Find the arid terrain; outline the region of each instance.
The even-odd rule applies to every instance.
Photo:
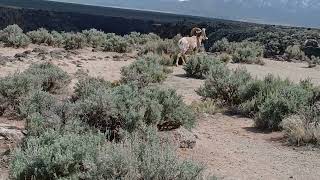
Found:
[[[256,130],[253,126],[253,120],[228,114],[218,113],[214,115],[203,114],[198,116],[197,126],[193,131],[197,138],[196,145],[194,149],[180,149],[179,152],[182,158],[186,157],[207,165],[206,173],[213,174],[219,178],[228,179],[319,179],[320,173],[320,153],[318,149],[310,147],[297,147],[289,146],[286,141],[281,132],[264,132]],[[137,56],[135,52],[132,53],[122,54],[107,52],[92,52],[90,48],[81,50],[67,51],[63,49],[31,45],[26,49],[0,48],[0,58],[8,57],[12,57],[27,50],[31,50],[27,54],[19,57],[17,61],[10,62],[0,66],[0,77],[4,77],[17,71],[22,71],[27,68],[30,64],[42,62],[42,59],[46,59],[57,65],[72,76],[73,79],[71,84],[61,96],[67,96],[71,93],[79,75],[86,73],[94,77],[101,77],[110,81],[115,81],[120,79],[120,68],[126,66],[134,61]],[[228,64],[229,68],[245,67],[252,75],[261,78],[270,73],[297,82],[303,79],[310,78],[316,85],[320,85],[320,72],[318,67],[312,69],[306,68],[308,64],[298,63],[281,62],[264,59],[265,65]],[[163,84],[164,86],[176,89],[178,93],[182,96],[187,104],[191,104],[194,101],[200,101],[201,97],[196,94],[195,90],[203,84],[204,80],[193,79],[185,77],[185,71],[180,67],[169,67],[174,70]],[[6,179],[8,170],[6,156],[6,151],[15,145],[4,139],[0,139],[0,179]],[[14,129],[23,129],[25,123],[4,117],[0,117],[0,128],[10,126]],[[46,51],[39,54],[39,52],[31,52],[36,48]]]

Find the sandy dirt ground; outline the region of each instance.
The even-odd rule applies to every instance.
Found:
[[[213,174],[222,179],[319,179],[320,175],[320,154],[319,149],[291,147],[287,145],[282,133],[278,132],[260,132],[252,127],[253,123],[251,119],[223,114],[210,115],[198,117],[198,125],[193,131],[197,136],[197,143],[195,148],[190,150],[179,150],[179,154],[183,157],[190,158],[207,165],[206,173]],[[58,59],[52,58],[51,61],[69,73],[74,78],[69,88],[71,94],[73,85],[77,82],[76,76],[79,71],[86,72],[92,76],[104,78],[111,81],[120,79],[120,68],[128,65],[134,60],[135,54],[122,55],[115,53],[93,52],[89,49],[76,51],[71,57]],[[314,83],[320,86],[320,73],[319,68],[308,69],[306,64],[300,63],[296,63],[280,62],[265,60],[265,66],[253,65],[228,64],[231,69],[239,67],[245,67],[254,76],[261,78],[270,73],[298,82],[302,79],[311,78]],[[185,77],[183,67],[173,67],[173,72],[163,84],[164,86],[176,89],[179,94],[182,95],[187,104],[202,100],[196,93],[195,90],[201,86],[204,81]],[[42,62],[33,54],[31,58],[21,61],[9,63],[4,66],[0,66],[0,78],[18,71],[22,71],[28,67],[33,62]],[[6,49],[0,51],[0,55],[13,56],[24,51],[20,49]],[[0,118],[0,124],[12,124],[21,127],[21,123],[3,118]],[[0,166],[0,180],[6,177]],[[125,59],[125,61],[117,61],[120,59]],[[29,48],[31,51],[34,47]]]

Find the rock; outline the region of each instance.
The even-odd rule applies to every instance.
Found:
[[[81,54],[79,51],[75,50],[70,50],[69,49],[68,54],[72,55],[76,55],[76,56]]]
[[[176,145],[179,148],[183,148],[192,149],[195,147],[196,143],[196,137],[193,133],[186,129],[182,127],[178,128],[180,129],[176,129],[171,131],[164,131],[160,132],[160,135],[167,136],[169,139],[169,141],[173,141],[172,143]]]
[[[49,54],[49,52],[47,48],[43,47],[37,47],[35,48],[31,51],[37,53],[42,54]]]
[[[16,53],[14,57],[17,58],[27,58],[28,56],[28,54],[22,53],[17,53],[17,55]]]
[[[12,62],[17,61],[17,58],[12,57],[8,56],[0,56],[0,65],[4,65],[8,62]]]
[[[2,137],[6,139],[7,140],[18,142],[22,142],[21,141],[24,137],[24,135],[22,131],[21,130],[9,127],[0,127],[0,137]]]
[[[64,50],[54,50],[50,52],[50,56],[54,59],[62,59],[66,53],[66,51]]]
[[[27,50],[23,52],[23,54],[27,54],[28,55],[32,53],[32,51],[31,50]]]

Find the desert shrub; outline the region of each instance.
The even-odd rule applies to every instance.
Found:
[[[103,43],[103,50],[105,51],[109,51],[121,53],[125,53],[131,51],[130,45],[124,37],[115,35],[116,34],[110,33],[106,35],[106,39]]]
[[[169,90],[159,89],[159,87],[147,88],[142,90],[133,85],[120,85],[120,86],[105,90],[98,90],[87,97],[76,101],[75,115],[77,113],[81,120],[87,123],[91,126],[98,128],[102,131],[105,131],[111,133],[110,139],[121,137],[121,131],[124,130],[130,132],[132,132],[147,126],[158,126],[159,129],[164,129],[175,128],[183,126],[190,128],[194,125],[194,116],[192,110],[185,105],[181,97],[177,95],[174,90]]]
[[[26,117],[30,116],[31,114],[38,113],[43,116],[46,112],[47,113],[53,109],[57,102],[57,101],[52,95],[47,92],[42,91],[38,90],[36,90],[32,92],[29,95],[24,98],[23,99],[19,105],[19,111],[21,116]]]
[[[226,53],[222,53],[218,55],[217,58],[219,60],[225,63],[229,63],[232,59],[232,56]]]
[[[183,101],[182,97],[176,93],[176,91],[172,89],[163,89],[156,86],[157,87],[150,87],[146,89],[144,93],[148,97],[158,102],[162,108],[161,115],[161,119],[157,124],[157,125],[160,130],[173,129],[183,126],[189,129],[190,129],[194,126],[195,122],[195,118],[194,113],[191,108],[186,105]]]
[[[305,59],[305,55],[303,51],[301,49],[299,45],[294,45],[292,46],[288,46],[285,51],[286,55],[288,60],[294,59],[299,60],[303,60]]]
[[[127,136],[121,143],[110,143],[104,144],[104,137],[99,134],[88,132],[84,134],[66,133],[60,133],[57,131],[48,131],[37,137],[32,136],[27,138],[25,145],[15,151],[13,157],[10,168],[10,174],[13,179],[87,179],[131,179],[135,180],[146,179],[179,179],[184,180],[199,179],[203,179],[203,173],[204,167],[188,160],[182,160],[176,155],[174,147],[166,141],[162,141],[154,129],[148,128],[142,132],[137,132]]]
[[[31,40],[33,42],[31,43],[38,44],[42,44],[44,43],[48,45],[52,45],[51,43],[53,38],[50,32],[47,30],[43,28],[40,28],[40,29],[33,31],[28,32],[27,34]]]
[[[186,75],[189,77],[201,78],[205,78],[211,66],[217,66],[222,63],[221,62],[215,59],[210,56],[204,55],[194,55],[190,57],[189,60],[184,67],[185,72],[186,70]]]
[[[52,39],[49,42],[50,45],[56,47],[63,47],[63,46],[65,42],[65,40],[62,34],[56,31],[52,31],[51,34]]]
[[[69,76],[63,71],[59,68],[51,64],[47,63],[37,64],[31,65],[28,69],[21,73],[15,73],[14,75],[5,77],[0,79],[0,95],[5,101],[7,107],[12,107],[15,109],[17,108],[22,98],[26,96],[31,92],[37,90],[41,90],[51,92],[55,92],[59,89],[65,86],[69,81]]]
[[[148,53],[148,54],[143,55],[142,54],[141,59],[144,59],[148,61],[152,61],[154,60],[158,62],[159,62],[160,65],[167,66],[171,66],[173,65],[173,61],[170,57],[163,55],[156,54],[152,53]],[[169,72],[167,73],[172,73],[168,67],[163,67],[165,68],[165,71]]]
[[[81,79],[80,79],[78,83],[76,84],[73,97],[75,100],[85,98],[89,96],[99,90],[106,90],[112,87],[112,84],[109,82],[101,78],[85,77]]]
[[[253,80],[247,83],[245,87],[241,89],[240,96],[243,101],[239,106],[240,111],[244,114],[254,117],[256,127],[263,129],[273,129],[277,130],[279,128],[279,124],[284,118],[300,109],[308,104],[313,95],[313,88],[309,81],[303,81],[301,84],[297,85],[294,84],[288,80],[283,80],[278,77],[274,77],[274,76],[270,74],[262,80]]]
[[[11,175],[13,179],[56,179],[67,178],[76,179],[89,178],[90,173],[95,170],[94,169],[95,162],[98,155],[100,146],[103,142],[103,136],[90,133],[83,134],[83,135],[71,133],[62,134],[56,131],[50,131],[44,132],[41,136],[37,137],[32,136],[28,137],[22,149],[20,148],[15,151],[13,159],[11,163]]]
[[[319,145],[320,141],[320,129],[319,125],[320,119],[319,103],[316,103],[310,106],[307,106],[301,110],[295,115],[286,118],[282,121],[281,126],[289,140],[289,142],[295,145],[303,145],[309,143],[315,144]]]
[[[215,102],[212,100],[204,100],[206,101],[195,102],[197,101],[192,102],[191,107],[195,112],[200,113],[204,113],[213,115],[214,114],[218,111],[217,110],[216,102]]]
[[[87,41],[87,42],[90,46],[94,48],[102,46],[106,39],[106,34],[102,31],[100,31],[95,29],[92,29],[88,30],[83,30],[82,33],[86,37]]]
[[[290,85],[292,86],[287,86],[268,96],[261,105],[255,119],[255,126],[259,128],[266,129],[279,129],[279,125],[284,118],[295,113],[302,108],[307,105],[308,101],[311,96],[311,93],[301,87],[297,85]]]
[[[173,39],[164,39],[166,40],[159,39],[161,40],[152,41],[148,41],[144,46],[141,53],[144,54],[151,53],[163,55],[164,54],[176,54],[177,51],[178,53],[178,48],[177,43],[175,43]]]
[[[18,48],[21,47],[25,47],[29,45],[30,44],[30,40],[28,36],[23,33],[23,31],[18,25],[14,24],[15,25],[10,25],[8,26],[4,29],[0,31],[0,39],[6,46]]]
[[[33,80],[29,77],[23,74],[16,73],[11,76],[8,76],[0,79],[0,96],[3,102],[2,106],[4,106],[1,108],[7,108],[12,107],[16,109],[22,97],[26,95],[31,91],[39,87],[35,87]]]
[[[259,45],[256,43],[245,41],[237,44],[236,43],[236,47],[233,53],[232,54],[232,58],[233,62],[238,63],[259,64],[261,64],[262,66],[263,63],[261,58],[263,57],[263,47]]]
[[[147,129],[145,133],[140,134],[136,133],[126,138],[126,140],[119,144],[112,144],[104,148],[99,157],[98,164],[98,177],[105,179],[130,179],[134,180],[143,179],[156,179],[154,180],[167,179],[187,180],[196,179],[202,179],[203,166],[194,163],[190,161],[180,160],[175,151],[169,143],[161,141],[154,129]]]
[[[265,100],[267,98],[271,95],[277,93],[278,90],[284,88],[284,87],[292,85],[292,84],[288,79],[282,80],[281,78],[273,76],[272,74],[269,74],[262,80],[255,79],[249,82],[242,88],[240,92],[240,96],[243,101],[243,103],[239,106],[241,111],[245,114],[254,116],[259,110],[259,108],[261,105]]]
[[[67,32],[69,33],[64,33],[62,34],[65,40],[64,44],[64,48],[68,50],[76,49],[80,49],[86,46],[87,45],[87,41],[85,35],[82,35],[84,34],[77,32],[79,33]]]
[[[230,49],[231,43],[227,40],[229,39],[223,38],[220,40],[216,41],[213,45],[209,50],[211,52],[221,52],[232,53]]]
[[[320,64],[320,58],[319,57],[311,56],[311,58],[306,58],[306,59],[308,63],[308,67],[311,68],[316,66]]]
[[[39,85],[43,91],[54,92],[64,87],[70,82],[70,78],[68,74],[58,67],[57,66],[50,63],[43,63],[39,64],[34,64],[32,65],[22,73],[26,75],[33,78],[34,83]]]
[[[241,89],[251,80],[250,74],[244,69],[238,69],[234,71],[229,70],[225,65],[221,64],[216,65],[211,67],[206,77],[207,78],[204,85],[197,90],[197,93],[201,96],[205,98],[209,98],[214,99],[220,101],[224,104],[231,105],[237,105],[242,103],[243,99],[241,99],[240,94]]]
[[[130,65],[121,69],[121,74],[122,76],[121,81],[124,83],[134,83],[142,87],[148,85],[152,83],[159,83],[164,81],[167,77],[166,71],[164,67],[158,62],[156,58],[149,58],[145,59],[141,58],[136,61]]]

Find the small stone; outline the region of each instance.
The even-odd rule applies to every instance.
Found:
[[[24,137],[24,135],[21,130],[16,129],[12,129],[4,127],[0,127],[0,137],[3,137],[7,140],[18,142],[20,142]]]

